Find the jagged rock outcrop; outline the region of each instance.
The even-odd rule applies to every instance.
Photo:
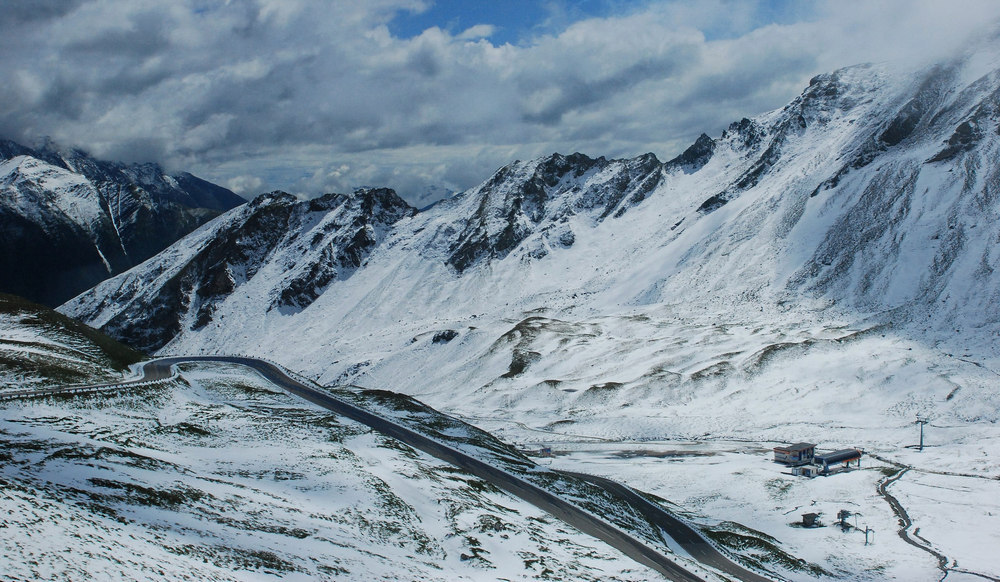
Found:
[[[528,255],[535,258],[544,257],[552,247],[571,247],[575,240],[574,232],[565,224],[570,216],[584,214],[599,222],[612,215],[619,217],[631,207],[639,203],[655,189],[663,178],[663,167],[654,154],[648,154],[629,160],[592,159],[579,153],[568,156],[557,154],[529,162],[515,162],[499,170],[486,182],[464,196],[466,204],[475,206],[470,218],[464,218],[454,227],[459,233],[448,242],[447,263],[460,273],[476,265],[503,258],[530,239]]]

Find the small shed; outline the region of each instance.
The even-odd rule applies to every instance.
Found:
[[[801,465],[792,467],[792,474],[798,476],[802,476],[811,478],[815,477],[819,474],[818,471],[819,468],[814,465]]]
[[[807,528],[818,527],[817,518],[818,520],[819,514],[817,513],[806,513],[802,515],[802,526]]]
[[[836,451],[815,455],[814,459],[814,463],[820,467],[820,473],[825,475],[844,470],[848,470],[852,467],[860,467],[860,461],[863,453],[857,449],[843,449]]]
[[[813,463],[816,444],[801,442],[794,444],[774,447],[774,462],[781,463],[791,467]]]

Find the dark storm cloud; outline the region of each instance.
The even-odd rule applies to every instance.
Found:
[[[60,142],[111,157],[158,160],[253,193],[259,189],[281,188],[311,192],[343,191],[360,184],[393,186],[413,192],[432,184],[458,189],[472,186],[502,164],[560,150],[612,156],[652,152],[673,156],[703,131],[715,135],[731,121],[785,104],[816,73],[861,61],[925,54],[955,46],[983,23],[1000,15],[1000,4],[968,0],[957,10],[932,1],[807,2],[801,19],[781,26],[756,21],[754,4],[719,0],[633,3],[630,12],[599,19],[582,20],[514,45],[490,43],[491,22],[463,32],[431,28],[410,39],[393,38],[386,25],[399,10],[420,11],[426,4],[419,0],[373,0],[361,3],[304,0],[184,0],[162,4],[137,0],[13,1],[0,12],[0,133],[20,140],[49,134]]]
[[[140,59],[165,51],[171,46],[164,30],[164,16],[156,13],[138,13],[130,20],[126,28],[109,30],[100,36],[79,38],[67,43],[63,50],[75,60],[81,60],[93,58]]]
[[[67,15],[87,0],[6,0],[0,11],[0,27],[12,27],[40,22]]]
[[[540,106],[527,99],[526,108],[522,113],[522,119],[527,122],[550,126],[563,123],[565,114],[604,102],[613,96],[631,90],[649,80],[668,77],[677,70],[677,62],[672,59],[648,59],[626,66],[603,78],[591,79],[570,74],[558,76],[558,84],[553,83],[551,78],[544,80],[533,79],[524,86],[527,95],[540,94],[544,103]],[[545,89],[551,89],[550,93],[546,96]]]

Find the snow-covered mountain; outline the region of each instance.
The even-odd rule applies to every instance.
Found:
[[[220,312],[236,294],[250,299],[249,288],[265,283],[268,287],[255,289],[252,300],[266,302],[262,309],[291,317],[301,312],[333,286],[352,277],[397,221],[416,212],[389,189],[360,190],[351,196],[332,194],[304,202],[280,192],[262,195],[199,229],[142,266],[114,279],[112,285],[120,291],[107,302],[129,295],[128,306],[123,312],[103,311],[109,317],[99,323],[105,330],[142,349],[157,350],[183,332],[221,326],[227,314]],[[147,324],[135,326],[136,317],[141,317]],[[265,282],[281,280],[277,287]]]
[[[847,579],[926,579],[948,572],[998,576],[990,548],[996,545],[1000,404],[1000,296],[1000,203],[1000,50],[987,48],[931,68],[913,70],[889,64],[856,66],[815,78],[799,97],[780,110],[735,122],[718,137],[702,136],[679,157],[664,163],[651,154],[624,160],[557,155],[509,164],[479,186],[417,213],[388,191],[366,191],[303,203],[275,193],[226,213],[147,262],[76,297],[60,309],[141,347],[163,353],[240,352],[274,358],[323,382],[396,390],[521,442],[565,443],[574,458],[587,457],[586,446],[605,446],[591,456],[649,490],[717,519],[752,523]],[[864,447],[869,459],[887,459],[841,480],[804,480],[781,476],[762,458],[775,441]],[[879,529],[882,546],[861,546],[839,532],[788,531],[789,515],[811,504],[832,513],[850,505]],[[617,458],[627,440],[665,440],[666,453],[638,450],[642,464]],[[908,507],[927,552],[890,534],[904,520],[896,508]],[[914,449],[916,414],[930,420],[933,447]],[[678,440],[708,458],[693,469],[680,458]],[[893,484],[899,503],[890,509],[886,488]]]
[[[78,150],[62,150],[50,143],[35,150],[10,141],[0,141],[0,267],[3,273],[2,290],[21,295],[55,306],[98,282],[140,263],[215,216],[245,202],[232,192],[186,173],[170,176],[156,164],[127,164],[99,161]]]
[[[416,214],[387,191],[375,200],[371,191],[298,204],[282,196],[264,197],[213,222],[138,268],[102,284],[62,306],[63,311],[146,349],[174,352],[238,351],[271,356],[330,381],[349,380],[407,391],[437,406],[563,417],[617,418],[639,403],[650,417],[676,413],[669,403],[736,390],[749,405],[799,390],[829,386],[811,406],[836,412],[847,403],[867,402],[883,414],[907,414],[928,407],[958,384],[968,387],[946,405],[958,417],[997,420],[996,408],[982,414],[977,408],[1000,397],[985,379],[998,365],[998,219],[1000,82],[994,51],[983,51],[922,71],[864,64],[814,78],[800,96],[780,110],[734,123],[716,139],[702,135],[685,153],[663,164],[651,154],[624,160],[557,155],[508,165],[479,186]],[[884,351],[892,365],[847,357],[854,350]],[[638,434],[663,422],[628,424]],[[845,366],[832,372],[819,363],[842,359]],[[773,420],[787,420],[791,412],[767,409]],[[795,363],[815,357],[817,365],[802,372]],[[899,352],[915,350],[925,360],[915,363]],[[697,430],[681,423],[670,430]]]

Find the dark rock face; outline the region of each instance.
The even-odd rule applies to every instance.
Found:
[[[367,189],[357,191],[352,197],[329,195],[310,202],[309,207],[312,212],[320,212],[333,208],[330,204],[334,202],[344,206],[351,220],[343,224],[333,223],[324,228],[325,238],[316,233],[312,239],[323,246],[319,256],[306,262],[306,266],[289,280],[276,305],[283,308],[303,309],[316,300],[334,280],[345,279],[362,266],[363,262],[384,237],[380,233],[400,219],[413,215],[416,211],[389,189]]]
[[[955,72],[954,68],[946,66],[939,66],[930,71],[924,79],[916,93],[899,111],[879,137],[879,141],[889,147],[896,146],[911,135],[930,113],[938,109],[952,83]]]
[[[937,162],[946,161],[952,159],[962,152],[971,150],[982,137],[984,133],[981,128],[969,121],[965,121],[958,126],[952,136],[947,140],[945,148],[927,161],[930,162]]]
[[[450,329],[436,332],[432,338],[432,343],[439,344],[445,344],[450,342],[459,336],[458,332],[454,330]]]
[[[126,164],[98,161],[77,150],[62,153],[49,145],[35,150],[10,141],[0,141],[0,160],[23,160],[23,164],[11,164],[9,174],[0,177],[0,241],[4,242],[0,256],[0,270],[7,274],[0,280],[0,291],[15,293],[52,306],[57,305],[99,282],[146,260],[210,219],[245,202],[232,192],[188,174],[168,176],[155,164]],[[67,196],[87,201],[102,215],[96,220],[72,215],[73,210],[60,204],[59,198]],[[43,177],[54,174],[75,177],[67,190],[49,191]]]
[[[110,275],[109,269],[105,266],[92,235],[75,223],[57,215],[41,222],[29,218],[9,208],[0,208],[0,279],[0,286],[4,292],[30,298],[37,302],[55,305],[81,291],[84,286],[96,284]],[[110,250],[105,256],[122,270],[127,263],[120,250],[115,254]]]
[[[715,149],[715,141],[706,134],[702,133],[693,144],[689,147],[680,155],[665,164],[665,168],[670,169],[676,168],[688,174],[693,173],[701,169],[711,158]]]
[[[706,214],[710,213],[720,208],[729,202],[730,198],[724,193],[719,193],[705,200],[697,209],[698,212]]]

